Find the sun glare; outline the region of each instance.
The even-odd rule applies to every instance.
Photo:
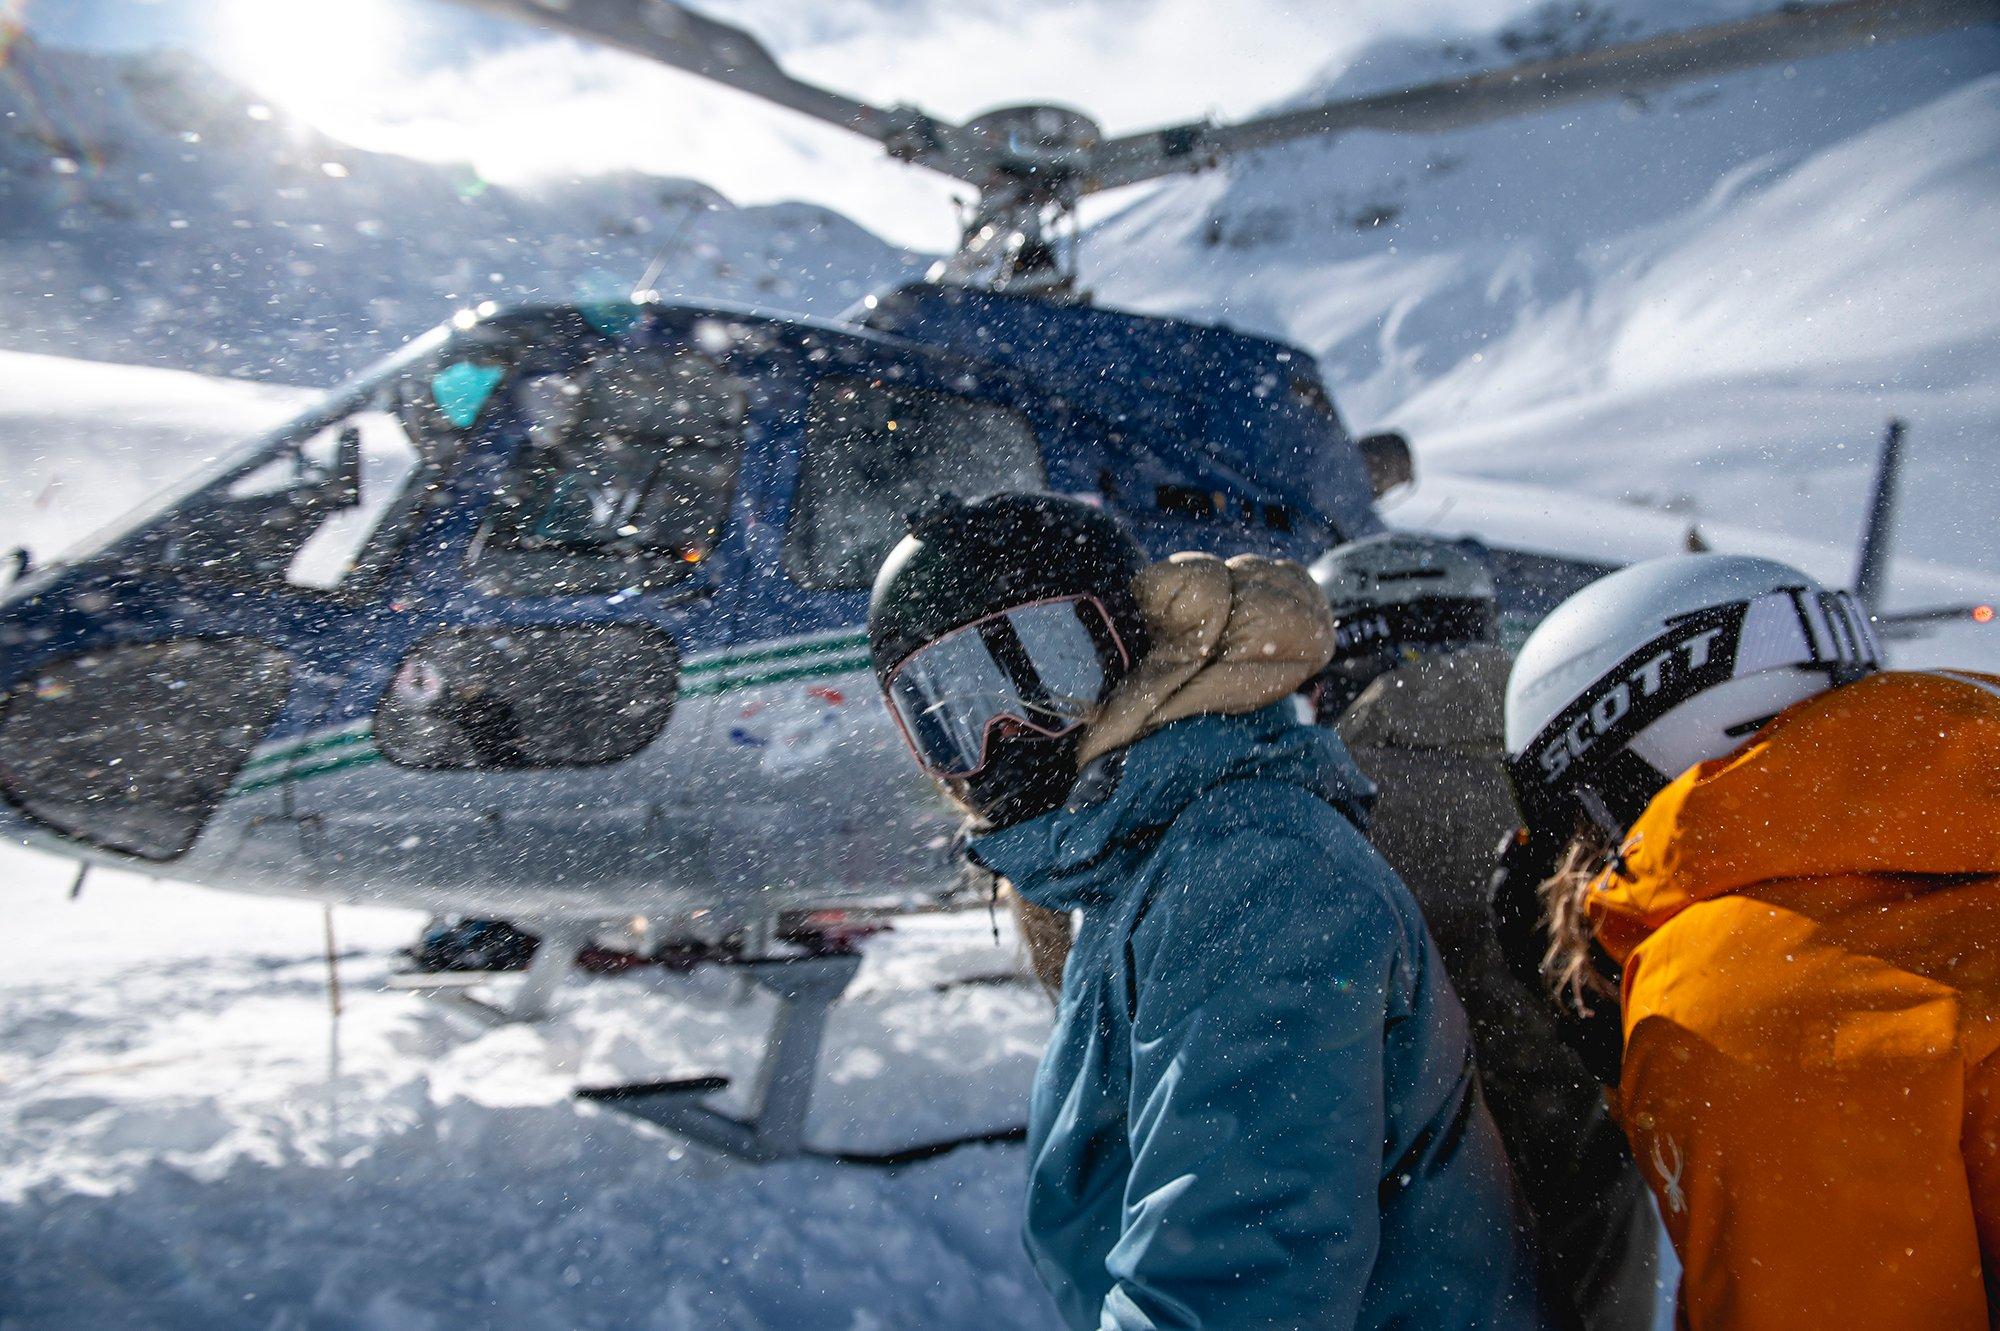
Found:
[[[228,0],[220,16],[219,46],[230,69],[262,95],[321,126],[356,114],[356,102],[395,77],[408,47],[407,16],[386,0],[340,0],[336,3],[300,4],[290,0]]]

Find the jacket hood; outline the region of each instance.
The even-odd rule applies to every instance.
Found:
[[[1006,878],[1027,900],[1046,909],[1062,911],[1109,901],[1180,812],[1209,790],[1227,782],[1254,779],[1294,784],[1335,807],[1361,827],[1375,791],[1331,732],[1298,722],[1282,702],[1242,716],[1206,715],[1174,721],[1084,772],[1070,805],[1015,826],[972,838],[967,847],[976,861]]]
[[[1622,863],[1595,881],[1589,905],[1602,943],[1621,963],[1642,939],[1691,904],[1779,880],[1897,875],[1899,891],[1926,890],[1927,880],[2000,874],[2000,677],[1942,672],[1886,672],[1816,696],[1786,710],[1731,755],[1692,767],[1653,799],[1628,836]]]
[[[1334,621],[1325,598],[1304,568],[1294,563],[1241,554],[1226,561],[1207,554],[1183,553],[1142,570],[1134,581],[1134,593],[1149,630],[1150,646],[1145,656],[1119,684],[1084,737],[1077,758],[1079,768],[1171,722],[1200,715],[1249,713],[1288,697],[1326,666],[1334,646]]]

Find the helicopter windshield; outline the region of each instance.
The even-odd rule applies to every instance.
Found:
[[[405,383],[430,366],[447,334],[441,330],[416,341],[333,391],[283,426],[241,447],[44,566],[49,571],[95,560],[115,551],[126,565],[163,567],[193,578],[331,589],[354,569],[370,537],[392,512],[422,464],[447,450],[436,408],[420,413],[421,397]]]
[[[364,409],[282,445],[171,518],[147,547],[154,563],[190,575],[331,591],[353,570],[367,542],[401,496],[417,467],[419,453],[399,419],[388,410]]]
[[[523,377],[513,390],[513,404],[526,424],[528,436],[483,525],[473,564],[485,579],[508,591],[545,594],[634,586],[662,586],[685,580],[713,556],[726,521],[735,480],[746,401],[739,385],[700,353],[680,347],[636,347],[607,352],[571,371]]]

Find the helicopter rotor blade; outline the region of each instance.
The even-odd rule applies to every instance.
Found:
[[[503,17],[610,46],[687,71],[881,143],[893,157],[975,182],[984,174],[985,157],[958,127],[908,106],[878,107],[788,75],[768,49],[749,32],[690,10],[671,0],[458,0],[465,4]]]
[[[1278,113],[1228,125],[1193,122],[1106,140],[1080,183],[1082,193],[1104,191],[1168,175],[1202,170],[1233,154],[1311,137],[1353,131],[1440,132],[1543,111],[1572,102],[1616,95],[1632,96],[1762,65],[1835,53],[1856,46],[1923,36],[1961,26],[2000,21],[2000,0],[1838,0],[1834,3],[1795,5],[1748,19],[1658,35],[1643,40],[1411,88]]]

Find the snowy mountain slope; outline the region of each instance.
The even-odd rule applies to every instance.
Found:
[[[1746,198],[1706,203],[1656,229],[1652,251],[1606,275],[1592,291],[1504,337],[1482,364],[1459,365],[1404,403],[1396,417],[1427,443],[1432,464],[1456,473],[1575,485],[1581,441],[1599,458],[1587,489],[1692,505],[1713,518],[1805,536],[1859,528],[1875,441],[1892,413],[1911,422],[1899,547],[1912,554],[2000,569],[2000,349],[2000,274],[1992,263],[1991,237],[2000,231],[2000,74],[1992,74],[1825,151]],[[1586,379],[1578,390],[1558,393],[1528,381],[1551,365]]]
[[[739,209],[702,184],[619,173],[502,189],[466,168],[366,152],[330,140],[222,79],[196,58],[171,52],[120,57],[51,50],[23,37],[13,43],[0,89],[0,339],[15,348],[329,384],[469,302],[622,294],[659,261],[655,287],[668,294],[755,302],[802,312],[836,313],[863,291],[912,274],[917,261],[827,210],[804,203]]]
[[[1750,73],[1633,103],[1605,102],[1439,136],[1362,135],[1268,151],[1201,177],[1162,185],[1095,229],[1085,242],[1088,279],[1107,302],[1226,321],[1302,342],[1320,355],[1345,412],[1360,425],[1404,427],[1417,443],[1419,469],[1546,484],[1807,539],[1858,531],[1875,439],[1891,413],[1912,421],[1903,550],[1926,559],[2000,569],[2000,530],[1982,517],[2000,509],[2000,274],[1988,239],[2000,229],[2000,29],[1984,29]],[[1295,101],[1367,91],[1737,13],[1746,5],[1611,6],[1551,6],[1487,36],[1383,44]]]
[[[280,423],[312,398],[307,390],[206,377],[182,372],[0,350],[0,465],[8,480],[0,504],[0,549],[23,545],[40,557],[52,555],[214,460],[225,451]]]

